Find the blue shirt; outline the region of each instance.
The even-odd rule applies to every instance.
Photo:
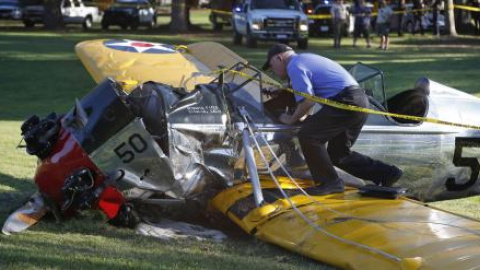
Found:
[[[336,62],[321,56],[309,53],[293,55],[287,66],[287,72],[293,89],[297,91],[325,98],[329,98],[335,96],[345,88],[351,86],[358,86],[357,81],[340,65]],[[296,95],[295,97],[297,102],[302,101],[304,97]]]
[[[360,25],[367,26],[370,24],[371,12],[372,12],[370,7],[365,6],[355,5],[353,11],[353,12],[355,19],[354,24],[356,25]]]

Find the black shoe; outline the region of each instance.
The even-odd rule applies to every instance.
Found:
[[[377,185],[386,187],[390,187],[394,184],[402,177],[403,173],[403,171],[399,168],[397,166],[393,165],[392,167],[391,165],[391,170],[389,174],[381,181],[379,182],[375,182]]]
[[[304,190],[310,195],[315,195],[317,196],[330,194],[335,193],[343,193],[344,191],[344,184],[342,179],[337,179],[337,180],[330,182],[326,182],[318,186],[309,187]]]

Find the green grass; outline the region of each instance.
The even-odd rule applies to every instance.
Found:
[[[10,210],[15,209],[36,189],[32,181],[35,170],[35,159],[16,147],[21,138],[19,128],[23,120],[32,114],[45,115],[52,111],[64,112],[71,107],[76,97],[81,97],[96,85],[75,55],[73,49],[74,45],[82,40],[104,38],[124,38],[176,44],[185,44],[201,41],[214,41],[222,43],[250,61],[256,66],[260,66],[264,61],[269,44],[261,43],[257,49],[248,49],[243,46],[232,46],[229,29],[220,33],[210,32],[205,10],[191,14],[193,23],[202,25],[202,32],[173,35],[162,30],[165,26],[149,31],[143,29],[133,32],[116,29],[104,32],[96,28],[84,33],[79,26],[70,26],[62,32],[46,32],[39,28],[27,30],[15,22],[0,22],[0,94],[0,151],[2,159],[0,163],[0,221],[5,220]],[[85,214],[60,224],[50,221],[42,222],[26,233],[9,237],[0,235],[0,269],[72,268],[81,269],[101,268],[108,269],[126,268],[165,269],[310,269],[328,268],[321,264],[242,235],[233,237],[221,244],[209,242],[185,241],[167,242],[135,235],[131,230],[119,229],[103,225],[104,218],[99,212]],[[393,37],[391,49],[385,52],[361,47],[357,49],[351,47],[352,40],[348,38],[343,41],[345,46],[340,50],[331,49],[332,40],[325,38],[311,39],[309,51],[334,59],[344,65],[352,65],[358,61],[375,66],[384,71],[387,77],[387,88],[393,93],[412,87],[418,76],[427,76],[436,81],[475,95],[480,96],[478,77],[480,65],[480,39],[469,37],[454,39],[408,36],[404,38]],[[460,200],[435,203],[433,205],[458,213],[480,218],[480,212],[477,208],[480,196]],[[168,23],[168,18],[161,18],[163,23]]]

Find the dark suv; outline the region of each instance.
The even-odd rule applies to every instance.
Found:
[[[23,9],[20,2],[17,0],[0,0],[0,19],[19,20],[23,19],[22,18]]]
[[[110,25],[115,25],[119,26],[123,29],[127,29],[129,27],[133,30],[137,29],[140,26],[146,26],[152,29],[156,24],[156,19],[157,19],[155,10],[151,3],[147,0],[118,0],[111,6],[105,10],[101,24],[103,29],[108,29]]]
[[[319,16],[318,18],[314,18],[309,20],[309,34],[312,36],[320,36],[333,35],[333,27],[331,15],[331,11],[332,5],[330,4],[321,4],[317,5],[312,15]],[[347,36],[353,33],[353,28],[354,18],[351,14],[350,7],[347,7],[348,11],[349,11],[349,15],[346,21],[345,28],[341,31]]]

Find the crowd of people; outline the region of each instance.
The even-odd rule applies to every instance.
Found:
[[[334,48],[341,48],[341,40],[349,20],[349,16],[353,16],[354,20],[353,37],[353,47],[357,47],[357,43],[358,39],[363,37],[367,48],[371,48],[371,33],[374,29],[380,40],[378,49],[387,50],[390,42],[389,36],[392,30],[396,30],[398,36],[403,36],[407,20],[410,27],[409,30],[413,34],[419,33],[423,36],[427,29],[425,29],[425,18],[427,10],[431,12],[432,35],[440,35],[439,13],[443,8],[443,0],[412,0],[408,7],[405,0],[378,0],[366,5],[365,0],[355,0],[351,6],[344,3],[344,0],[334,0],[331,9],[332,24],[334,39]],[[473,21],[476,34],[480,34],[480,11],[472,11],[471,16]],[[474,7],[480,7],[480,0],[469,0],[468,5]]]

